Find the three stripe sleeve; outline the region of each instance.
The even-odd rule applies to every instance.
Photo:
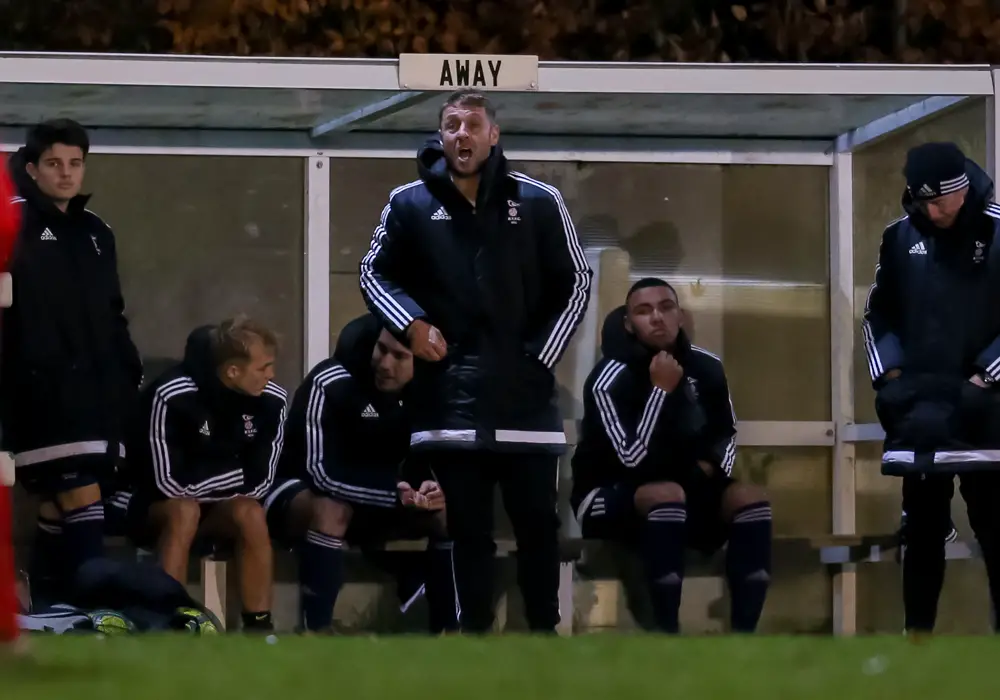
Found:
[[[559,361],[584,317],[590,300],[590,291],[593,274],[579,240],[570,214],[561,194],[557,188],[518,172],[512,172],[511,176],[515,181],[529,185],[541,191],[544,196],[537,201],[535,232],[539,240],[541,272],[540,277],[543,289],[542,305],[553,312],[538,337],[529,343],[528,352],[536,357],[551,370]]]
[[[199,424],[184,404],[199,390],[190,377],[179,377],[160,386],[153,395],[148,435],[155,486],[165,497],[173,499],[193,499],[207,502],[241,496],[262,499],[273,483],[283,445],[285,412],[287,395],[282,388],[272,382],[267,385],[264,392],[274,410],[265,415],[243,417],[256,431],[239,454],[233,454],[231,442],[214,443],[208,423]]]
[[[352,468],[378,468],[386,465],[360,465],[349,461],[359,434],[358,417],[366,403],[349,373],[343,366],[336,364],[314,376],[309,388],[305,417],[306,470],[314,486],[319,492],[354,503],[382,507],[394,507],[397,502],[396,493],[352,484],[336,478],[337,466]]]
[[[654,386],[641,411],[634,420],[627,417],[633,414],[622,402],[616,383],[621,381],[626,365],[610,359],[594,380],[591,391],[596,410],[606,433],[621,463],[628,468],[639,467],[647,458],[656,461],[662,458],[658,453],[662,441],[657,440],[658,434],[670,412],[671,395]]]
[[[737,419],[728,383],[720,359],[718,367],[718,374],[709,382],[707,378],[700,383],[700,387],[706,422],[703,441],[698,458],[705,461],[728,476],[732,475],[736,455]],[[697,347],[696,351],[710,354]]]
[[[862,321],[862,329],[869,372],[873,383],[877,383],[888,371],[902,367],[904,357],[901,343],[895,330],[902,318],[902,310],[899,301],[899,291],[892,256],[892,243],[897,226],[891,225],[883,234],[873,283],[869,289]]]
[[[401,256],[399,245],[400,226],[393,208],[392,198],[400,191],[418,183],[411,183],[392,192],[372,236],[369,249],[360,264],[360,288],[368,308],[396,333],[402,334],[413,321],[426,316],[425,312],[406,292],[400,284],[402,276],[401,271],[407,263]]]
[[[230,459],[224,467],[209,469],[198,456],[183,447],[189,442],[184,433],[200,429],[179,405],[185,395],[195,394],[198,390],[195,382],[186,376],[164,383],[154,393],[150,418],[149,437],[155,483],[159,491],[167,498],[176,499],[184,498],[208,500],[237,492],[242,488],[244,481],[243,467],[237,459]]]

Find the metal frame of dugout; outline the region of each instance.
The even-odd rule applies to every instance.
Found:
[[[823,561],[834,569],[832,612],[835,634],[850,635],[857,631],[857,563],[880,559],[889,543],[855,535],[855,444],[882,440],[878,425],[854,424],[853,339],[859,311],[853,269],[852,151],[972,100],[986,100],[987,169],[995,175],[1000,141],[995,106],[998,71],[989,66],[692,64],[539,62],[532,57],[496,57],[520,65],[523,84],[499,85],[494,98],[503,116],[505,151],[516,160],[639,163],[808,165],[829,167],[829,245],[832,420],[821,422],[740,422],[739,444],[763,446],[821,446],[833,448],[832,534],[817,545]],[[91,130],[94,153],[147,155],[299,157],[305,173],[304,359],[306,370],[329,354],[330,322],[330,158],[411,158],[418,139],[434,124],[440,91],[454,87],[433,82],[442,61],[482,59],[476,56],[373,59],[241,58],[96,54],[0,53],[0,148],[10,151],[21,143],[24,126],[59,115],[78,119]],[[593,343],[580,343],[580,382],[595,359]],[[594,338],[600,324],[592,312],[578,332]],[[976,557],[975,547],[965,547],[950,556]]]

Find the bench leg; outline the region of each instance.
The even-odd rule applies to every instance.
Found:
[[[845,564],[841,570],[833,576],[833,630],[835,636],[855,636],[857,632],[857,564]]]
[[[574,564],[570,562],[563,562],[560,566],[560,573],[559,596],[560,621],[557,627],[558,634],[562,636],[573,636],[574,606]]]
[[[228,628],[229,624],[227,618],[227,567],[225,562],[204,558],[201,562],[201,598],[204,605],[209,610]]]

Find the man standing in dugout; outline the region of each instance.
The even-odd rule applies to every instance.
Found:
[[[123,419],[134,402],[142,379],[141,359],[129,333],[117,269],[115,238],[110,228],[87,207],[89,196],[81,194],[89,148],[88,134],[78,123],[60,118],[30,128],[25,146],[10,159],[9,167],[20,196],[13,199],[21,208],[22,227],[12,263],[13,305],[3,312],[2,350],[0,354],[0,411],[5,449],[14,453],[18,482],[42,500],[30,571],[34,601],[59,598],[58,582],[67,580],[80,564],[103,553],[104,514],[100,484],[110,478],[123,451]]]
[[[586,311],[592,275],[562,196],[556,188],[510,169],[498,143],[500,132],[493,106],[484,94],[466,90],[451,94],[439,113],[439,132],[422,147],[416,157],[420,179],[393,190],[360,267],[360,286],[370,309],[396,335],[406,341],[417,359],[413,384],[411,449],[430,467],[448,498],[448,531],[452,535],[463,631],[487,632],[493,625],[493,492],[498,481],[517,542],[518,580],[530,629],[551,633],[559,622],[558,593],[559,574],[557,484],[558,457],[565,451],[565,437],[555,397],[554,369]]]
[[[911,633],[931,632],[934,626],[945,567],[945,542],[951,530],[950,506],[957,474],[971,525],[983,553],[994,607],[1000,602],[1000,397],[996,389],[1000,374],[1000,243],[1000,207],[993,203],[994,183],[952,143],[927,143],[909,151],[905,167],[904,216],[888,225],[883,234],[875,274],[865,307],[863,330],[870,373],[876,393],[876,410],[886,434],[882,473],[903,478],[903,587],[906,630]]]

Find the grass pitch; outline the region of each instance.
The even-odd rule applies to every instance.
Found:
[[[997,697],[1000,692],[1000,641],[992,637],[940,637],[918,645],[899,637],[850,639],[810,638],[724,637],[666,639],[642,636],[595,635],[564,639],[517,637],[475,638],[316,638],[280,637],[273,645],[260,638],[227,637],[33,638],[30,660],[0,663],[0,700],[228,700],[338,700],[598,700],[636,699],[829,700],[958,700]]]

